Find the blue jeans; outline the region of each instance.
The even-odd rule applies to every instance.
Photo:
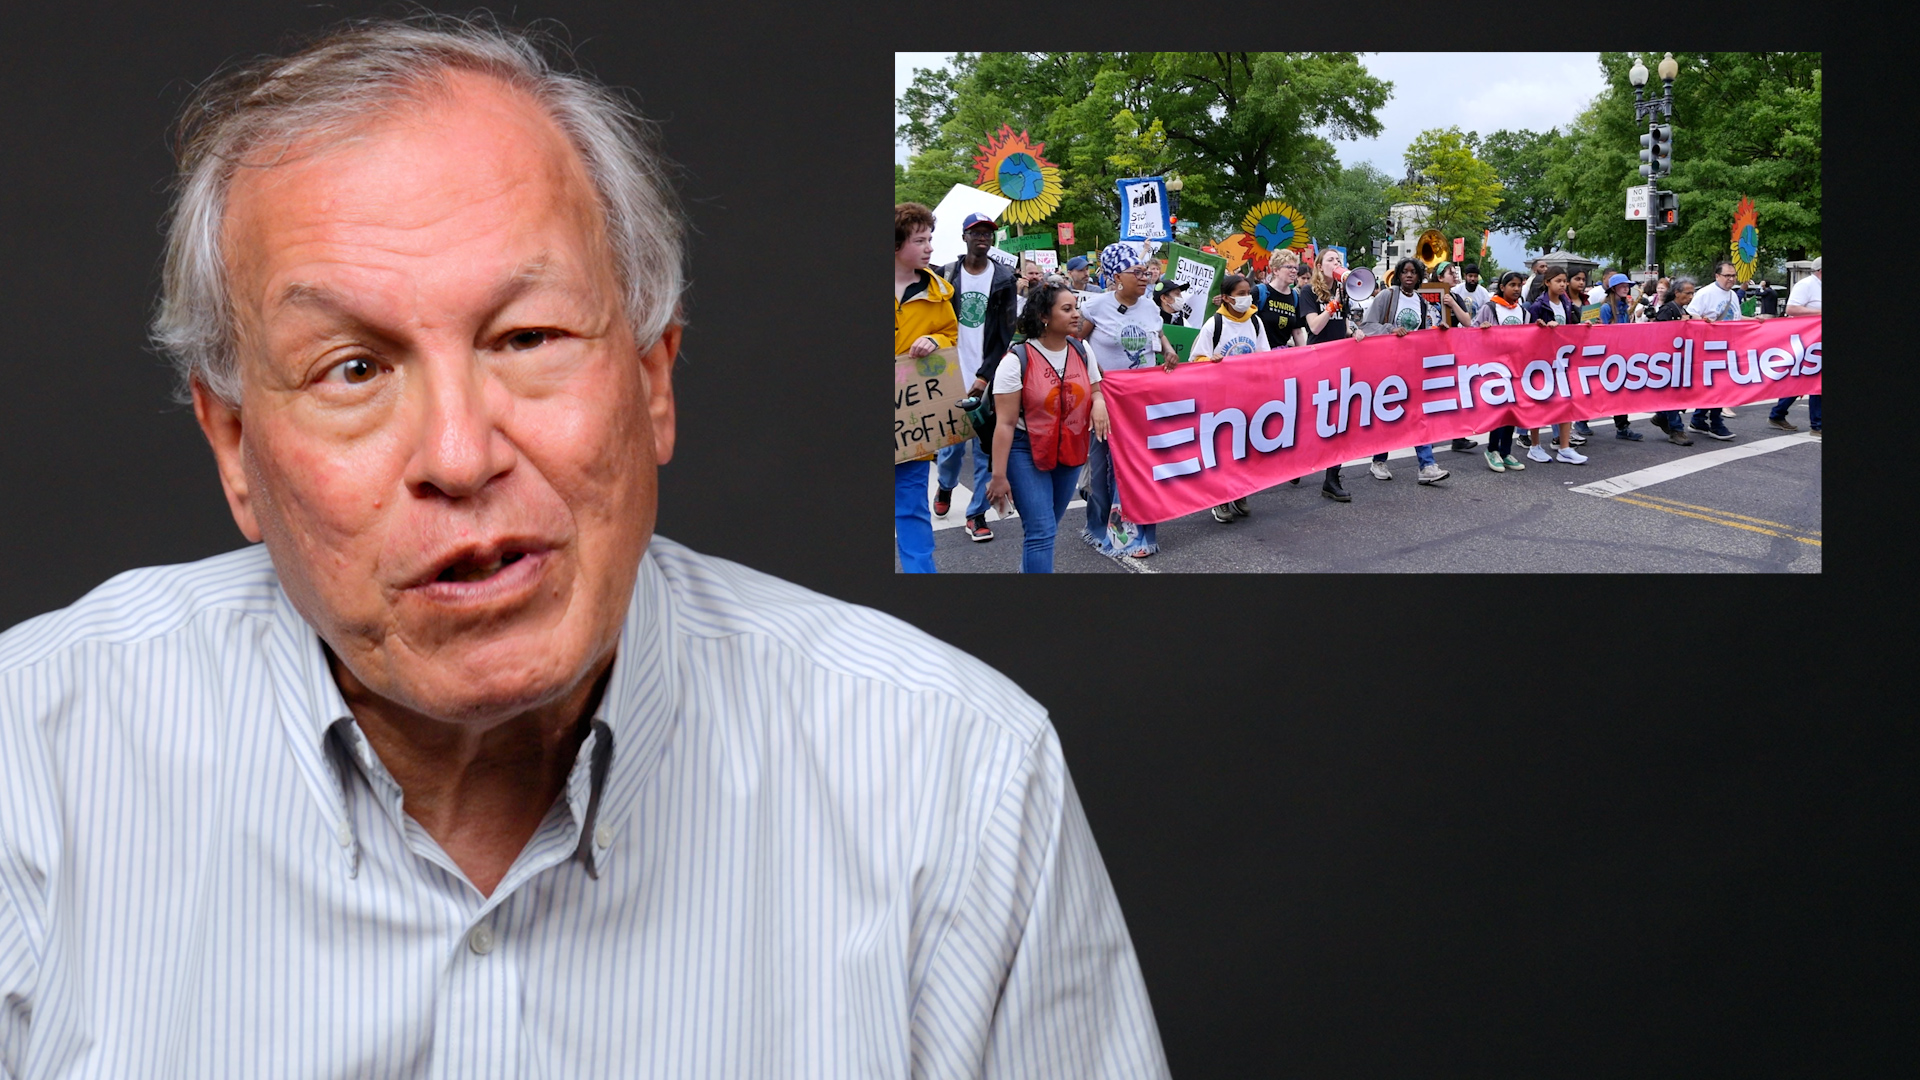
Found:
[[[1810,430],[1821,430],[1821,394],[1808,395],[1809,415]],[[1789,408],[1798,399],[1798,395],[1780,399],[1769,414],[1772,419],[1784,419]]]
[[[896,464],[896,542],[902,570],[909,573],[934,573],[932,519],[926,489],[930,462],[921,460]]]
[[[1139,524],[1137,539],[1125,549],[1115,549],[1109,540],[1107,525],[1109,514],[1116,497],[1116,489],[1108,443],[1097,438],[1091,438],[1087,470],[1087,486],[1089,491],[1084,539],[1104,555],[1131,555],[1134,551],[1157,552],[1156,526],[1152,524]]]
[[[986,507],[985,489],[991,474],[990,450],[977,438],[945,447],[937,453],[937,487],[950,490],[956,487],[965,457],[970,446],[973,453],[972,496],[964,515],[970,519],[984,514]]]
[[[1023,532],[1022,573],[1053,573],[1053,556],[1058,523],[1075,493],[1078,467],[1061,464],[1045,472],[1034,465],[1026,433],[1018,430],[1014,437],[1007,464],[1007,479]]]
[[[1422,467],[1436,464],[1431,445],[1426,443],[1415,447],[1416,459]],[[1373,461],[1383,463],[1387,461],[1390,456],[1386,453],[1380,453],[1373,456]]]

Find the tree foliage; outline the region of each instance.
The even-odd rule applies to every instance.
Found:
[[[1003,122],[1046,144],[1045,157],[1062,166],[1065,195],[1054,220],[1074,222],[1083,247],[1114,238],[1119,212],[1115,181],[1128,176],[1177,173],[1183,182],[1179,217],[1215,239],[1232,231],[1249,205],[1269,195],[1300,203],[1339,174],[1330,139],[1377,135],[1381,128],[1374,114],[1387,101],[1392,84],[1370,76],[1353,53],[957,53],[947,74],[921,70],[895,105],[906,120],[896,132],[915,151],[906,170],[896,174],[896,197],[935,204],[954,183],[975,183],[970,161],[977,147]]]
[[[1353,166],[1336,168],[1330,179],[1309,195],[1300,208],[1308,217],[1313,232],[1322,243],[1346,247],[1352,254],[1369,247],[1387,234],[1389,208],[1392,201],[1393,180],[1368,163],[1362,162]]]
[[[1566,212],[1566,204],[1545,181],[1550,157],[1563,138],[1557,127],[1542,134],[1523,129],[1516,131],[1500,130],[1487,137],[1480,147],[1480,157],[1493,168],[1504,189],[1501,203],[1494,212],[1489,227],[1496,231],[1521,233],[1530,249],[1550,252],[1558,246],[1551,222]]]
[[[1761,276],[1776,277],[1782,260],[1812,257],[1820,251],[1821,181],[1820,53],[1675,53],[1680,69],[1673,88],[1674,171],[1658,185],[1677,194],[1679,224],[1658,234],[1659,261],[1671,269],[1699,274],[1728,256],[1732,215],[1742,195],[1753,198],[1760,220]],[[1647,127],[1634,117],[1632,88],[1626,76],[1635,54],[1601,53],[1600,62],[1609,84],[1563,138],[1547,148],[1545,182],[1562,204],[1547,220],[1548,233],[1576,228],[1576,249],[1623,265],[1638,266],[1644,261],[1645,225],[1624,219],[1625,188],[1644,182],[1638,173],[1639,136]],[[1658,55],[1640,54],[1649,70],[1657,68]],[[1660,92],[1657,76],[1648,90]]]
[[[1476,133],[1462,133],[1458,127],[1425,130],[1410,143],[1403,156],[1411,172],[1412,183],[1402,181],[1389,192],[1396,201],[1425,204],[1432,213],[1427,226],[1449,237],[1477,237],[1489,226],[1504,192],[1494,168],[1477,156],[1480,141]]]

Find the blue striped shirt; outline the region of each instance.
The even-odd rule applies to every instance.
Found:
[[[119,575],[75,604],[0,634],[0,1074],[9,1077],[1136,1077],[1165,1075],[1164,1056],[1126,927],[1043,709],[1000,674],[908,625],[655,537],[643,561],[607,689],[560,798],[492,896],[482,896],[405,810],[399,788],[359,731],[328,670],[318,637],[290,605],[263,547]]]

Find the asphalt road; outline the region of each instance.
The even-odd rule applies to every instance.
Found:
[[[1159,553],[1143,560],[1102,557],[1079,537],[1087,521],[1078,503],[1067,511],[1055,549],[1056,573],[1480,572],[1817,572],[1821,571],[1821,441],[1806,432],[1806,401],[1801,399],[1788,416],[1801,430],[1790,435],[1766,424],[1771,401],[1742,406],[1727,425],[1738,437],[1727,443],[1696,434],[1692,447],[1673,446],[1639,415],[1632,425],[1646,436],[1640,443],[1614,439],[1610,420],[1596,423],[1584,466],[1527,462],[1526,472],[1496,474],[1487,468],[1480,448],[1465,453],[1436,449],[1437,462],[1452,475],[1439,485],[1419,486],[1411,449],[1395,452],[1390,483],[1374,479],[1362,462],[1344,467],[1342,480],[1353,501],[1344,504],[1322,497],[1317,476],[1254,493],[1247,502],[1253,516],[1222,525],[1204,511],[1159,525]],[[935,562],[941,572],[1018,573],[1022,535],[1019,517],[991,521],[993,541],[971,542],[962,530],[964,493],[956,492],[953,510],[935,521]]]

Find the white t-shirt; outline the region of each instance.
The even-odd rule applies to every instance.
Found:
[[[994,265],[990,260],[985,271],[977,275],[968,272],[963,261],[960,268],[958,318],[958,346],[961,370],[970,380],[982,365],[985,315],[994,273]]]
[[[1687,312],[1697,317],[1715,317],[1722,320],[1742,318],[1737,296],[1731,291],[1720,287],[1717,282],[1697,288],[1693,299],[1686,308]]]
[[[1574,321],[1569,316],[1568,306],[1565,301],[1557,301],[1547,298],[1546,306],[1562,324]]]
[[[991,389],[994,394],[1017,393],[1022,390],[1023,362],[1016,352],[1010,350],[996,370]],[[1057,352],[1047,349],[1037,341],[1029,339],[1026,343],[1034,348],[1063,378],[1068,354],[1072,346],[1068,345]],[[1099,364],[1089,354],[1086,365],[1090,385],[1097,385],[1101,380]],[[1016,416],[1016,430],[1025,430],[1024,417]]]
[[[1466,308],[1470,317],[1477,317],[1480,307],[1491,300],[1491,292],[1483,286],[1477,285],[1470,290],[1463,282],[1452,287],[1451,292],[1461,301],[1461,305]]]
[[[1157,305],[1149,293],[1144,293],[1123,312],[1116,292],[1090,295],[1082,306],[1082,317],[1094,323],[1095,329],[1087,341],[1102,370],[1115,371],[1158,364],[1161,350],[1160,336],[1163,320]]]
[[[1788,296],[1788,305],[1800,305],[1812,308],[1817,312],[1821,310],[1821,278],[1815,275],[1811,275],[1804,278],[1793,287]]]
[[[1417,330],[1421,328],[1423,299],[1418,292],[1410,296],[1396,288],[1388,326],[1392,329],[1405,328],[1409,330]]]
[[[1216,316],[1205,320],[1193,344],[1190,356],[1196,359],[1202,357],[1222,359],[1268,351],[1271,347],[1267,340],[1263,322],[1256,315],[1243,322],[1236,322],[1223,316]],[[1214,336],[1216,322],[1219,327],[1218,339]]]

